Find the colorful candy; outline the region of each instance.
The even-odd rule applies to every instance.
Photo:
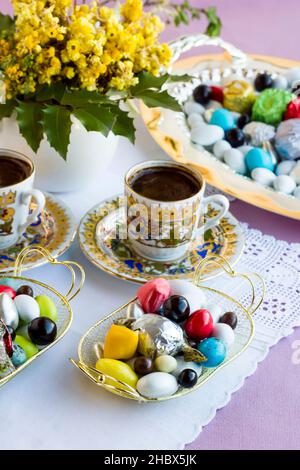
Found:
[[[197,348],[207,359],[203,364],[204,367],[211,368],[217,367],[219,365],[224,361],[227,352],[225,343],[221,340],[213,337],[202,340],[199,344]]]
[[[255,100],[254,90],[251,84],[243,80],[235,80],[225,86],[224,90],[224,107],[229,110],[245,114],[250,112],[253,104]]]
[[[11,359],[11,360],[13,364],[16,368],[21,366],[22,365],[27,361],[27,357],[25,351],[17,344],[16,343],[13,347],[13,353]]]
[[[38,349],[33,343],[29,341],[25,338],[19,335],[16,335],[14,342],[16,344],[20,346],[24,351],[26,355],[27,360],[29,359],[38,353]]]
[[[55,323],[51,319],[47,317],[38,317],[31,321],[28,327],[28,333],[30,338],[34,344],[41,346],[46,346],[52,343],[56,339],[57,333],[57,327]]]
[[[163,313],[165,317],[177,323],[181,323],[186,320],[189,316],[190,312],[190,307],[188,302],[185,297],[178,295],[173,295],[166,300],[163,306]]]
[[[266,89],[258,96],[253,107],[252,112],[252,117],[253,121],[260,121],[273,126],[278,126],[281,121],[289,103],[293,100],[294,96],[293,94],[287,91],[279,89]]]
[[[0,319],[2,319],[6,325],[10,326],[15,330],[17,329],[19,321],[19,318],[16,306],[9,294],[5,293],[1,293],[0,296]]]
[[[139,393],[143,396],[149,398],[155,399],[156,398],[161,398],[172,395],[178,390],[178,384],[176,379],[173,375],[163,372],[154,372],[144,376],[138,380],[136,388]]]
[[[16,292],[12,287],[4,285],[0,285],[0,295],[1,293],[5,293],[8,294],[13,300],[16,296]]]
[[[121,359],[126,360],[132,358],[135,354],[137,349],[138,343],[139,338],[137,333],[124,326],[116,325],[112,325],[109,330],[105,338],[104,347],[104,357],[114,359]]]
[[[158,278],[150,281],[140,287],[137,293],[137,296],[141,306],[145,313],[153,313],[157,312],[170,295],[171,290],[168,281],[162,278]]]
[[[138,380],[138,376],[129,365],[123,362],[118,360],[105,358],[102,358],[97,361],[96,365],[96,369],[103,374],[125,383],[131,387],[135,388]],[[107,378],[105,382],[107,385],[116,386],[116,382],[108,378]],[[118,387],[122,389],[127,389],[122,384],[118,384]]]
[[[200,309],[193,313],[188,319],[186,323],[184,328],[186,333],[188,337],[196,340],[200,340],[209,337],[212,332],[213,326],[213,319],[209,311],[205,309]]]
[[[178,382],[182,387],[187,388],[192,388],[197,383],[198,377],[197,373],[192,369],[185,369],[179,374],[178,378]]]
[[[39,305],[35,299],[29,295],[21,294],[22,295],[17,295],[14,301],[19,317],[24,323],[28,323],[34,319],[40,316],[40,309]]]
[[[40,295],[36,297],[35,297],[40,309],[40,316],[50,318],[52,321],[57,322],[58,318],[58,311],[56,306],[54,302],[49,296],[45,295]]]
[[[167,355],[164,355],[157,357],[154,362],[154,365],[157,371],[169,373],[173,372],[176,369],[177,365],[177,361],[173,356]]]

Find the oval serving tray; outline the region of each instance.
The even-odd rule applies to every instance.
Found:
[[[122,306],[102,319],[90,328],[83,336],[80,341],[78,348],[78,360],[71,359],[71,361],[82,373],[98,386],[105,389],[110,392],[125,398],[131,399],[142,403],[163,401],[181,397],[186,395],[198,389],[208,381],[212,376],[239,356],[247,349],[253,339],[254,331],[253,313],[258,309],[264,299],[265,287],[263,279],[257,273],[242,274],[235,272],[227,261],[223,258],[219,256],[210,256],[200,262],[195,273],[194,282],[200,289],[203,289],[209,302],[214,302],[220,305],[223,311],[234,311],[238,316],[238,324],[235,330],[235,341],[225,361],[219,366],[213,369],[205,368],[194,387],[190,389],[179,388],[177,392],[173,395],[156,399],[149,399],[142,396],[133,388],[124,383],[103,374],[99,371],[95,369],[95,364],[101,355],[101,351],[107,331],[115,321],[126,316],[126,311],[129,305],[137,300],[136,298],[131,300],[126,304]],[[220,268],[228,275],[234,278],[242,278],[248,282],[250,289],[249,291],[244,290],[243,299],[235,299],[226,293],[217,290],[201,284],[203,271],[211,264],[215,264]],[[245,299],[250,299],[250,306],[245,306]],[[116,385],[106,384],[107,380],[114,383]]]
[[[71,261],[58,261],[50,255],[50,253],[44,248],[38,246],[34,248],[27,247],[22,250],[19,254],[16,261],[14,275],[0,275],[0,285],[2,279],[9,280],[16,282],[20,281],[23,284],[29,285],[33,290],[35,295],[45,294],[53,300],[58,310],[57,332],[57,336],[54,342],[40,350],[37,354],[29,359],[22,365],[5,377],[0,378],[0,387],[12,379],[39,357],[44,354],[52,347],[62,339],[69,329],[72,323],[73,315],[71,307],[69,302],[79,293],[83,285],[85,278],[85,273],[83,269],[78,263]],[[24,264],[28,258],[38,255],[44,258],[51,264],[57,266],[61,265],[68,269],[72,278],[71,285],[66,295],[62,295],[52,287],[36,280],[27,278],[21,275]],[[75,269],[79,269],[80,277],[77,282]]]
[[[199,169],[208,183],[231,195],[251,204],[275,213],[300,220],[300,200],[292,196],[277,192],[271,188],[267,188],[247,177],[239,175],[224,163],[219,161],[209,151],[196,149],[190,141],[190,134],[184,114],[160,108],[149,109],[142,102],[140,105],[142,117],[149,132],[158,144],[171,158],[180,163],[190,164]],[[271,73],[274,77],[291,67],[300,67],[299,62],[279,58],[257,55],[247,56],[229,44],[218,38],[208,38],[204,35],[184,37],[171,44],[174,51],[174,59],[178,58],[182,52],[186,52],[192,48],[208,44],[224,47],[227,52],[222,55],[213,54],[193,57],[176,62],[172,68],[177,74],[186,73],[194,78],[189,82],[177,83],[169,88],[170,93],[182,104],[192,95],[193,88],[199,84],[212,82],[218,85],[225,78],[231,75],[240,78],[252,78],[259,72],[265,71]]]

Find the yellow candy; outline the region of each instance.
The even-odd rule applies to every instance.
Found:
[[[223,91],[224,93],[224,100],[223,104],[225,108],[231,111],[238,112],[242,114],[249,113],[255,100],[255,95],[253,86],[249,83],[243,80],[235,80],[230,83],[226,85]]]
[[[96,369],[105,375],[112,377],[125,383],[134,388],[135,388],[138,380],[138,376],[129,365],[123,362],[113,359],[108,359],[102,358],[97,361],[96,365]],[[116,386],[122,389],[126,389],[126,387],[119,385],[112,380],[108,379],[104,382],[108,385]]]
[[[124,326],[116,325],[112,325],[107,334],[105,339],[104,348],[104,352],[103,357],[107,358],[127,360],[131,358],[135,355],[137,349],[138,343],[138,333],[133,331],[128,328]]]

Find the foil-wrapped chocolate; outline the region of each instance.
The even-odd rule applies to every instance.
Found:
[[[268,125],[261,122],[256,122],[255,121],[248,123],[243,129],[244,133],[250,136],[251,138],[251,143],[253,146],[260,147],[265,141],[269,141],[275,137],[275,127],[273,126]]]
[[[16,369],[15,368],[12,363],[7,352],[5,344],[4,337],[7,332],[4,324],[0,319],[0,379],[7,376],[12,372]]]
[[[253,86],[245,80],[234,80],[226,85],[224,88],[224,107],[229,110],[243,114],[249,113],[255,100],[255,95]]]
[[[252,120],[255,121],[263,122],[270,125],[277,126],[281,122],[286,111],[288,105],[296,96],[285,90],[270,88],[263,91],[257,98],[253,107],[252,112]]]
[[[275,138],[275,146],[277,151],[281,157],[285,160],[295,160],[300,158],[300,119],[292,119],[281,122],[279,126]]]
[[[160,315],[148,313],[142,316],[131,325],[131,329],[139,332],[138,352],[147,357],[155,358],[156,356],[167,355],[175,356],[177,354],[181,351],[183,352],[186,359],[195,361],[196,362],[202,362],[207,359],[198,351],[190,347],[185,340],[183,331],[179,325]]]

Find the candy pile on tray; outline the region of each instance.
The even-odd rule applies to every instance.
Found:
[[[6,280],[2,279],[0,283],[0,379],[7,376],[17,368],[24,364],[27,360],[37,354],[39,350],[49,345],[56,339],[57,333],[57,325],[58,313],[56,305],[51,298],[46,295],[39,295],[34,297],[33,289],[28,285],[24,285],[14,280]]]
[[[143,397],[153,399],[171,396],[181,389],[194,387],[205,368],[214,368],[220,365],[226,358],[235,338],[234,330],[237,325],[237,315],[233,312],[224,312],[219,305],[208,303],[202,290],[187,281],[179,280],[168,281],[162,278],[158,278],[145,283],[137,292],[137,301],[129,305],[126,318],[122,318],[110,327],[105,338],[102,354],[95,366],[98,371],[110,377],[106,379],[106,384],[123,388],[123,386],[110,379],[113,378],[126,384],[136,390]]]
[[[262,185],[271,187],[277,191],[300,198],[300,68],[288,70],[285,74],[274,78],[269,73],[259,73],[252,82],[232,77],[226,80],[222,86],[217,86],[201,84],[194,89],[192,99],[186,102],[183,107],[191,133],[191,140],[198,149],[206,148],[218,159],[224,162],[236,172],[249,177]]]

